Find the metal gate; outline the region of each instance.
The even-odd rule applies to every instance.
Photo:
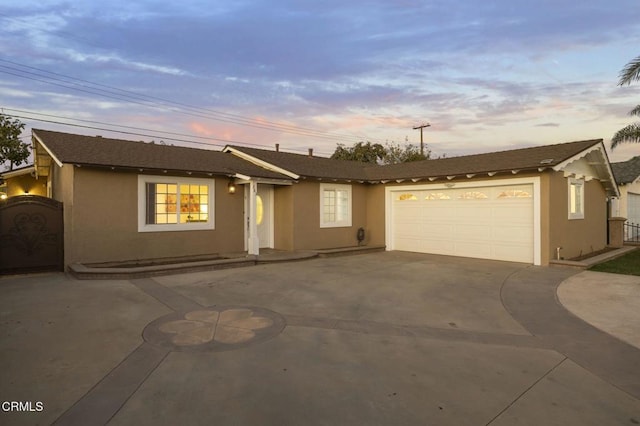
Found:
[[[25,195],[8,198],[0,203],[0,274],[58,270],[62,272],[64,262],[63,245],[64,241],[63,220],[63,203],[49,198],[31,195]]]

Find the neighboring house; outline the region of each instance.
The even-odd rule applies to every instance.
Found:
[[[637,156],[627,161],[615,163],[611,164],[614,175],[618,185],[620,195],[618,199],[613,199],[611,205],[611,215],[614,217],[624,217],[630,222],[636,224],[640,224],[640,156]]]
[[[602,249],[606,244],[606,198],[619,195],[601,139],[387,166],[381,166],[268,150],[228,146],[222,152],[34,130],[33,137],[37,175],[50,181],[50,196],[64,203],[65,227],[65,265],[245,251],[256,255],[262,247],[286,250],[320,249],[356,246],[358,229],[365,229],[365,244],[399,250],[514,261],[545,265],[557,255],[570,258]]]
[[[36,178],[35,169],[34,165],[22,167],[13,170],[0,173],[0,181],[5,182],[0,185],[0,192],[9,197],[20,195],[25,195],[29,194],[34,195],[47,196],[47,180],[43,178]]]

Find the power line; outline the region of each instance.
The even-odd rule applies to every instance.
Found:
[[[239,115],[201,108],[149,95],[144,95],[110,86],[92,82],[3,59],[0,60],[2,62],[37,71],[38,73],[4,65],[0,65],[0,72],[15,76],[85,93],[96,95],[153,108],[159,108],[192,116],[226,122],[268,130],[310,137],[342,141],[347,140],[360,141],[364,139],[353,135],[342,135],[304,127],[272,122],[267,120],[259,121]],[[109,90],[100,89],[103,87]]]
[[[133,136],[138,136],[152,138],[159,138],[163,140],[209,146],[214,146],[223,147],[229,144],[249,146],[261,148],[266,148],[266,146],[247,142],[195,135],[170,132],[153,129],[149,129],[131,126],[119,125],[97,121],[74,118],[9,108],[2,108],[2,110],[17,112],[21,114],[29,114],[31,115],[4,114],[14,118],[26,119],[41,122],[94,130],[104,131]],[[68,123],[56,120],[34,117],[33,115],[58,119],[75,121],[83,123],[95,124],[101,126],[110,126],[108,127],[102,127],[80,124]],[[213,142],[204,142],[181,138],[173,136],[182,136],[188,138],[195,138]],[[291,151],[306,152],[306,151],[298,149],[290,149]],[[110,128],[109,127],[114,127],[130,130],[121,130]],[[223,142],[222,144],[215,142]]]

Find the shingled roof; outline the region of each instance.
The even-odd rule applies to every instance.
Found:
[[[230,146],[232,150],[260,160],[305,177],[353,180],[361,180],[371,182],[414,179],[435,178],[486,173],[500,173],[516,171],[535,171],[539,169],[552,168],[594,146],[602,143],[601,138],[567,143],[455,157],[412,162],[383,166],[357,162],[330,159],[270,150]]]
[[[57,162],[79,165],[130,169],[155,170],[171,173],[198,173],[262,179],[283,180],[309,179],[355,181],[374,183],[391,181],[448,179],[484,175],[493,176],[500,173],[539,172],[548,169],[562,170],[566,162],[585,156],[607,183],[607,190],[613,193],[617,190],[601,139],[597,139],[479,154],[390,165],[385,166],[270,150],[227,145],[223,152],[217,151],[72,134],[34,129],[33,134],[36,147],[36,163],[43,150]],[[44,149],[37,145],[42,144]]]
[[[95,137],[37,129],[33,129],[32,133],[36,141],[44,146],[46,150],[57,162],[85,166],[112,167],[130,169],[159,170],[170,172],[176,172],[199,173],[232,176],[238,173],[253,177],[276,179],[289,179],[284,175],[259,167],[227,153],[217,151],[107,138],[97,136]]]
[[[611,164],[614,175],[616,180],[618,184],[622,185],[631,183],[640,178],[640,156],[636,156],[624,162],[619,162]]]
[[[366,163],[354,161],[336,160],[330,158],[268,150],[229,145],[224,149],[235,153],[250,161],[251,157],[262,161],[307,178],[313,178],[347,180],[368,180],[366,171],[367,165]]]
[[[516,171],[535,171],[541,168],[552,168],[596,145],[602,143],[602,139],[589,140],[495,152],[431,160],[427,160],[377,167],[371,167],[367,169],[369,178],[377,180],[436,178],[474,174],[500,173]]]

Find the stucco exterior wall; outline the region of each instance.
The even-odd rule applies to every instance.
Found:
[[[65,266],[72,263],[73,255],[73,234],[71,225],[73,221],[73,194],[74,174],[75,170],[73,165],[63,165],[61,168],[54,164],[51,164],[49,179],[51,180],[52,198],[63,203],[64,240],[64,262]]]
[[[63,194],[65,213],[65,229],[69,237],[65,242],[65,263],[81,263],[104,262],[235,252],[243,250],[243,198],[229,195],[226,190],[227,181],[223,179],[215,179],[215,230],[156,232],[138,232],[138,191],[137,174],[86,168],[73,168],[73,195],[71,201]],[[65,165],[63,169],[72,167]],[[63,176],[63,181],[69,181]]]
[[[274,249],[293,251],[294,247],[293,232],[294,216],[293,204],[294,190],[294,185],[290,186],[286,186],[274,185]]]
[[[553,254],[550,249],[550,237],[549,233],[550,227],[551,207],[549,193],[550,193],[551,177],[551,172],[547,172],[540,175],[540,235],[541,265],[547,266],[552,258]]]
[[[352,225],[348,227],[320,228],[320,182],[301,182],[291,186],[289,190],[278,188],[276,192],[276,248],[291,250],[305,250],[334,248],[356,246],[358,242],[356,236],[359,227],[367,228],[367,185],[354,183],[352,187]],[[290,202],[292,212],[288,212],[282,205],[278,208],[279,202]],[[278,236],[278,231],[284,231],[282,236]]]
[[[584,183],[584,219],[568,219],[568,181],[561,172],[549,174],[549,199],[550,203],[549,216],[549,241],[548,250],[552,259],[556,258],[556,248],[560,247],[561,258],[570,259],[606,248],[607,239],[606,230],[607,223],[606,212],[607,208],[605,191],[601,183],[595,179]]]
[[[365,229],[366,233],[365,244],[370,245],[384,246],[386,240],[385,209],[385,185],[379,184],[375,185],[369,185],[366,189],[366,224]]]

